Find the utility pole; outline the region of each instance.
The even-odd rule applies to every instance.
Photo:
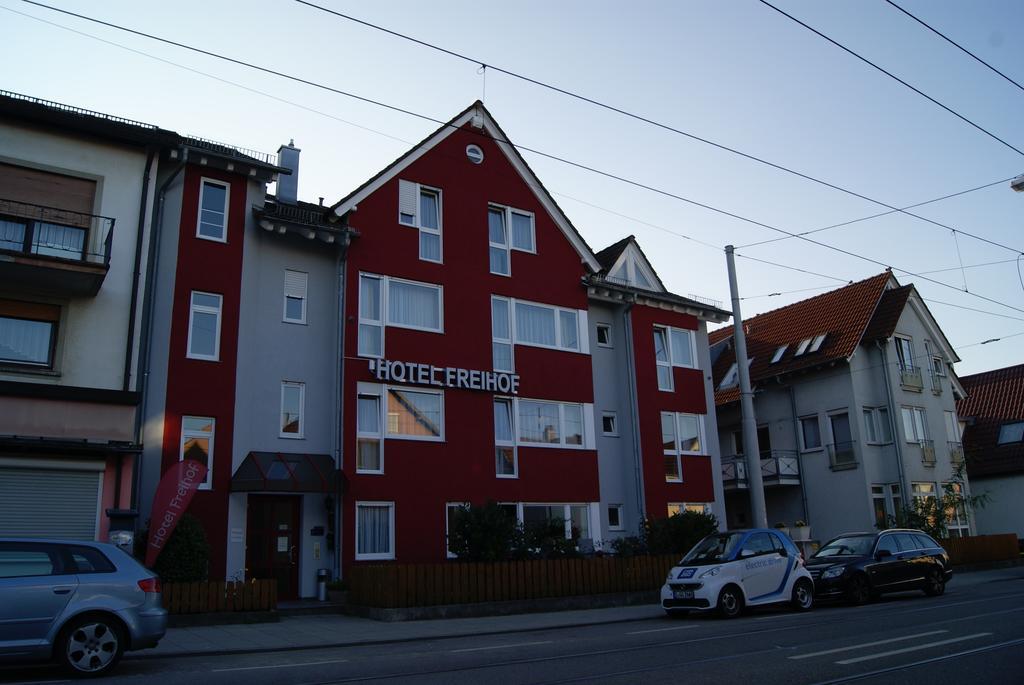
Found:
[[[754,527],[767,528],[767,520],[756,423],[753,407],[753,394],[751,390],[744,325],[741,313],[734,258],[734,247],[729,244],[725,247],[733,312],[735,351],[735,356],[739,380],[742,432],[753,523]]]

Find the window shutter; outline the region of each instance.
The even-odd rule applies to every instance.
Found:
[[[418,184],[404,180],[399,180],[399,208],[400,222],[416,225],[416,221],[418,201]],[[412,222],[402,220],[403,215],[408,215],[412,217]]]
[[[285,271],[284,293],[286,297],[291,297],[305,299],[307,291],[307,274],[303,272],[288,270]]]

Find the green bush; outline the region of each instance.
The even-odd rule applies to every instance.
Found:
[[[543,559],[580,557],[577,547],[579,537],[579,530],[573,527],[571,540],[565,537],[565,521],[558,519],[554,519],[541,523],[534,523],[521,528],[513,554],[517,558],[538,558]]]
[[[612,550],[617,556],[626,557],[632,557],[647,554],[647,546],[644,537],[638,535],[615,538],[611,543]]]
[[[207,580],[209,567],[210,548],[205,532],[199,519],[186,513],[181,518],[171,536],[157,558],[153,569],[164,582],[187,582]],[[146,539],[148,535],[139,537]]]
[[[658,519],[649,519],[646,523],[646,540],[648,551],[652,555],[669,554],[684,554],[705,536],[718,531],[718,523],[715,515],[691,511],[683,511],[670,517]]]
[[[450,525],[449,540],[449,548],[461,561],[500,561],[507,558],[513,548],[518,546],[520,536],[516,520],[498,504],[489,500],[485,505],[465,507],[454,512]]]

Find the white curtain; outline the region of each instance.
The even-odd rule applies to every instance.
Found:
[[[502,210],[490,209],[488,215],[489,241],[496,245],[507,245],[507,241],[505,228],[504,211]]]
[[[24,250],[24,244],[26,224],[4,220],[0,220],[0,249],[6,249],[20,251]]]
[[[663,443],[663,447],[664,451],[676,451],[676,439],[675,418],[673,414],[669,413],[661,413],[661,420]]]
[[[511,340],[509,326],[509,304],[508,300],[492,298],[492,337],[496,340]]]
[[[357,420],[357,428],[358,432],[363,434],[380,435],[380,397],[373,395],[358,395]]]
[[[392,323],[436,330],[440,330],[440,292],[438,288],[399,281],[389,281],[389,321]]]
[[[517,301],[515,309],[517,341],[552,346],[556,346],[555,310],[523,303]]]
[[[517,249],[529,251],[534,251],[534,242],[533,217],[513,212],[511,215],[511,229],[512,247]]]
[[[387,554],[391,552],[390,523],[392,510],[390,506],[374,505],[358,505],[358,514],[357,549],[358,554]]]
[[[0,321],[0,358],[10,361],[44,364],[49,363],[50,351],[50,344],[53,327],[52,323],[22,320],[3,317]]]
[[[494,415],[495,441],[509,443],[513,442],[511,407],[511,402],[508,400],[494,400]]]
[[[421,230],[420,235],[420,258],[426,260],[437,261],[441,261],[441,242],[439,234],[428,233]]]
[[[377,321],[381,320],[380,301],[380,289],[381,279],[361,275],[360,280],[360,301],[359,306],[360,318],[364,319]]]
[[[671,333],[672,355],[672,360],[674,364],[681,364],[687,366],[693,366],[691,339],[691,332],[683,330],[672,329]]]
[[[560,311],[561,347],[567,349],[578,349],[578,316],[576,312],[572,312]]]
[[[563,404],[565,443],[571,445],[583,445],[583,418],[581,405],[573,404]]]
[[[493,357],[493,366],[494,370],[499,371],[512,372],[512,348],[510,344],[506,343],[497,343],[492,343]]]
[[[438,215],[438,197],[432,192],[421,191],[420,200],[420,225],[427,228],[437,230],[439,226]]]
[[[699,418],[691,415],[681,415],[679,418],[679,429],[680,447],[683,452],[701,452]]]

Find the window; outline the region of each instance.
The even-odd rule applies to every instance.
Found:
[[[355,517],[356,539],[356,560],[386,560],[395,559],[394,532],[394,510],[395,506],[393,502],[357,502]]]
[[[522,522],[526,528],[556,524],[563,524],[566,539],[572,539],[574,534],[580,538],[590,538],[589,523],[589,506],[584,504],[524,504],[522,506]]]
[[[187,348],[187,358],[214,361],[219,361],[219,340],[221,324],[222,295],[193,291],[191,295],[190,314]]]
[[[872,485],[871,488],[873,509],[875,526],[880,529],[888,527],[888,519],[890,512],[887,506],[887,500],[883,485]]]
[[[383,457],[383,443],[381,397],[379,393],[367,392],[360,391],[357,396],[357,434],[356,467],[357,473],[374,473],[379,474],[384,472]]]
[[[391,326],[439,333],[443,333],[443,295],[441,286],[369,274],[360,274],[359,303],[358,355],[362,356],[383,357],[385,314],[387,326]]]
[[[896,348],[898,362],[901,370],[906,371],[914,369],[912,343],[912,339],[900,336],[896,336],[894,340]]]
[[[729,368],[723,378],[718,387],[719,390],[737,386],[739,382],[738,365],[734,362]],[[752,363],[753,358],[748,358],[747,364],[748,370]]]
[[[206,479],[199,485],[199,489],[208,490],[212,488],[214,445],[215,419],[206,417],[182,416],[182,422],[179,460],[191,459],[200,463],[207,467]]]
[[[682,482],[681,455],[686,454],[703,454],[703,426],[702,417],[698,415],[667,412],[662,412],[661,417],[663,448],[663,452],[665,456],[665,476],[667,482]]]
[[[44,368],[52,368],[54,364],[60,307],[54,305],[4,300],[0,300],[0,364],[13,364]]]
[[[284,301],[283,322],[306,324],[306,304],[308,275],[304,272],[285,270],[284,285]]]
[[[889,421],[888,409],[885,407],[876,407],[878,408],[864,407],[863,414],[865,429],[866,442],[872,444],[887,444],[892,442],[891,427]]]
[[[774,364],[779,362],[788,348],[788,344],[785,344],[778,347],[772,357],[769,363]]]
[[[818,351],[826,338],[826,334],[821,334],[814,337],[807,352],[813,353]]]
[[[948,537],[964,537],[970,535],[966,504],[963,493],[963,485],[958,482],[948,482],[943,484],[945,489],[953,498],[953,504],[945,509]]]
[[[912,497],[916,503],[921,504],[927,499],[936,497],[936,487],[935,483],[929,482],[912,482],[911,493]]]
[[[954,443],[959,443],[961,438],[959,422],[954,411],[944,411],[944,421],[947,438],[947,441]]]
[[[518,444],[576,447],[584,447],[584,428],[583,405],[579,404],[518,399]]]
[[[42,576],[58,574],[62,572],[59,562],[59,558],[56,548],[48,545],[44,546],[33,543],[0,542],[0,578],[8,578]]]
[[[610,504],[608,510],[608,526],[609,530],[620,531],[625,529],[623,513],[623,505],[619,504]]]
[[[419,440],[443,440],[443,395],[442,391],[412,390],[403,388],[389,387],[387,391],[387,414],[386,433],[389,438],[397,438]]]
[[[850,420],[848,412],[844,411],[829,414],[829,420],[832,438],[832,466],[849,465],[855,463],[856,457],[854,450]]]
[[[619,434],[617,428],[617,417],[615,412],[611,411],[606,411],[602,413],[602,434],[606,436],[617,437]]]
[[[709,508],[706,503],[684,503],[669,503],[667,506],[667,514],[669,517],[689,511],[690,512],[699,513],[703,514],[708,512]]]
[[[489,257],[491,273],[508,276],[511,272],[510,255],[512,249],[536,254],[534,217],[532,213],[492,204],[488,209]]]
[[[1024,441],[1024,422],[1017,422],[1004,424],[1000,428],[997,445],[1007,444]]]
[[[452,528],[461,513],[468,509],[470,505],[468,502],[450,502],[446,504],[446,554],[447,558],[457,558],[457,554],[452,552],[451,545]]]
[[[227,217],[229,190],[229,186],[225,183],[203,178],[201,187],[197,228],[197,237],[220,242],[226,242]]]
[[[484,158],[484,154],[481,148],[476,145],[471,144],[466,147],[466,154],[468,159],[474,164],[480,165]]]
[[[513,372],[514,368],[510,314],[510,304],[508,299],[499,297],[492,297],[491,305],[492,311],[492,342],[493,368],[497,371]]]
[[[305,383],[284,381],[281,387],[281,422],[280,437],[300,439],[304,437],[304,424],[303,417]]]
[[[578,310],[557,308],[552,306],[532,303],[519,300],[513,300],[515,320],[515,343],[572,351],[581,351],[580,321],[582,317],[585,331],[586,322]]]
[[[800,417],[803,450],[808,451],[822,448],[819,419],[817,415],[812,416],[804,417]]]
[[[419,229],[419,259],[427,261],[442,262],[441,212],[441,191],[404,180],[399,180],[399,223]]]
[[[514,478],[518,477],[517,454],[513,421],[513,400],[506,398],[495,398],[494,404],[495,458],[495,468],[496,476],[500,478]]]
[[[692,331],[672,327],[654,326],[654,334],[655,356],[656,360],[659,390],[673,390],[673,382],[672,367],[695,368],[695,360],[694,336]]]
[[[906,441],[909,443],[917,443],[928,439],[927,425],[925,415],[925,410],[917,407],[902,407],[901,409]]]
[[[812,341],[812,338],[808,338],[803,340],[798,344],[797,348],[794,353],[794,357],[803,355],[806,352]]]
[[[65,548],[73,563],[73,571],[77,573],[111,573],[116,572],[116,568],[104,554],[95,548],[82,546],[74,546]]]
[[[654,327],[654,344],[657,372],[658,386],[659,390],[665,390],[670,391],[674,389],[673,376],[668,348],[667,337],[667,330],[659,327]]]
[[[598,346],[607,347],[612,347],[611,325],[609,324],[598,323],[596,326],[596,341]]]

